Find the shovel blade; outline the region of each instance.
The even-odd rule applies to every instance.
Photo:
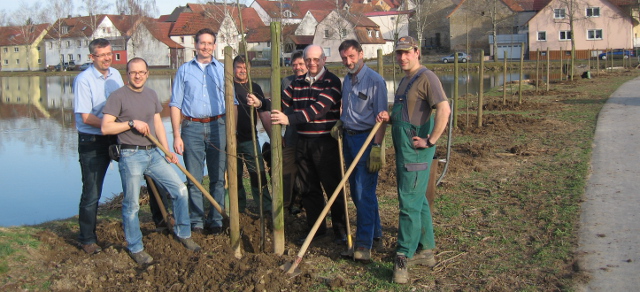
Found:
[[[297,276],[301,274],[301,269],[298,267],[297,267],[291,272],[286,274],[288,275],[292,278]],[[289,271],[289,270],[293,264],[294,263],[286,263],[282,265],[281,264],[280,269],[286,272]]]

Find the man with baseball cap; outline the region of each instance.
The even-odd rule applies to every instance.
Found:
[[[391,114],[385,111],[378,114],[377,122],[391,122],[393,143],[396,150],[396,164],[399,205],[399,223],[396,253],[394,264],[393,280],[396,284],[409,282],[408,266],[417,265],[435,266],[436,262],[433,251],[435,245],[432,219],[428,202],[425,195],[429,178],[430,164],[435,153],[435,144],[445,130],[451,110],[441,83],[435,74],[420,64],[420,54],[416,40],[408,35],[399,39],[395,48],[396,60],[406,75],[401,81],[397,90]],[[435,117],[431,114],[435,108]]]

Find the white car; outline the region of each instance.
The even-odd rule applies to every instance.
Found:
[[[465,53],[458,52],[445,57],[441,57],[443,58],[441,59],[443,63],[453,63],[455,54],[459,55],[458,56],[458,62],[462,63],[466,63],[467,61],[471,61],[471,56]]]

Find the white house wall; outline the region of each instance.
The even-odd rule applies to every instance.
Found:
[[[409,31],[408,14],[400,14],[398,15],[370,16],[368,18],[374,22],[380,27],[380,31],[382,35],[385,40],[395,40],[394,32],[398,31],[398,37],[403,36],[409,35]]]
[[[295,30],[294,34],[299,36],[303,36],[314,35],[318,24],[318,22],[313,15],[309,12],[307,12],[300,23],[297,29]]]
[[[154,37],[144,25],[140,25],[136,32],[137,36],[129,39],[127,43],[127,54],[129,58],[138,57],[145,59],[149,66],[155,67],[162,66],[170,67],[170,52],[168,46]],[[142,41],[134,42],[134,39],[138,39]]]

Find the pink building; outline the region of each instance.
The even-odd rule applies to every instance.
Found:
[[[538,57],[536,51],[540,50],[542,58],[547,59],[542,53],[549,49],[551,59],[569,59],[571,52],[571,38],[575,39],[576,59],[585,59],[596,56],[607,49],[633,49],[633,20],[617,6],[613,4],[608,0],[582,0],[578,1],[562,0],[552,0],[528,22],[529,38],[529,59],[534,60]],[[571,34],[570,23],[573,19],[573,35]]]

